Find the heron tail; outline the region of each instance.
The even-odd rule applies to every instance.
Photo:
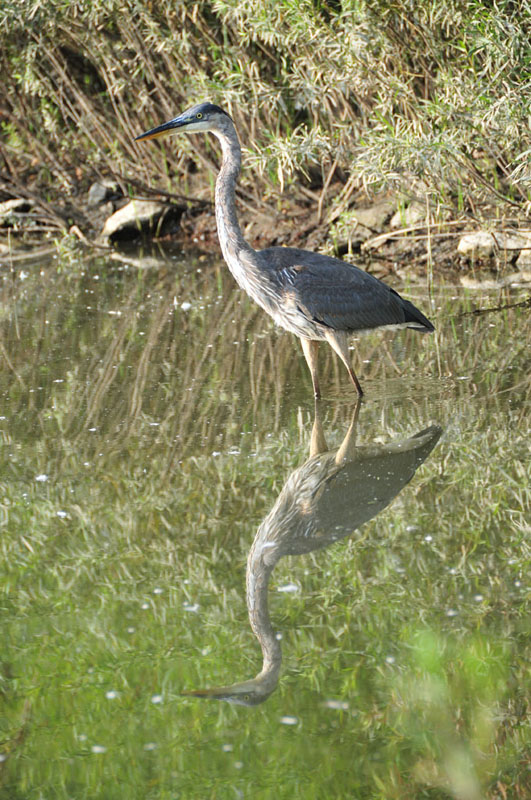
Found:
[[[408,325],[408,327],[416,329],[424,333],[431,332],[435,330],[434,326],[421,311],[417,308],[409,301],[401,298],[405,317],[405,321]]]

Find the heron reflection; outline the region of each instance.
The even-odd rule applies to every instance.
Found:
[[[261,646],[263,658],[262,669],[255,678],[230,685],[187,692],[188,696],[211,698],[244,705],[256,705],[266,700],[276,688],[280,674],[282,658],[281,644],[271,623],[268,604],[268,586],[272,571],[283,556],[303,554],[327,547],[353,533],[355,529],[374,517],[388,505],[409,482],[436,445],[442,431],[439,426],[433,425],[408,438],[394,440],[386,444],[356,445],[356,427],[360,406],[359,402],[339,450],[328,451],[317,404],[310,445],[310,456],[306,462],[289,476],[274,506],[258,529],[248,556],[246,576],[247,602],[250,625]]]

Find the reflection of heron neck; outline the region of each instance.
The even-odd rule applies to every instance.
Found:
[[[249,555],[247,570],[247,600],[250,624],[262,648],[263,662],[262,670],[257,677],[261,679],[262,683],[268,685],[272,691],[278,681],[282,658],[281,646],[271,624],[268,605],[268,590],[269,580],[277,559],[271,564],[265,564],[264,553],[254,545]]]

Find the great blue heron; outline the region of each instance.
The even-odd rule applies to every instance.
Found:
[[[382,511],[409,482],[435,446],[443,430],[434,424],[406,439],[394,440],[386,444],[356,445],[355,438],[359,401],[350,426],[339,449],[328,453],[318,408],[315,415],[309,459],[289,476],[274,506],[259,527],[248,556],[246,576],[248,613],[252,630],[260,642],[263,658],[262,669],[255,678],[230,685],[187,692],[188,696],[224,700],[235,704],[251,706],[264,702],[276,688],[279,679],[282,659],[281,645],[270,619],[268,604],[268,587],[272,571],[280,559],[287,555],[299,555],[327,547],[351,535],[359,527]]]
[[[299,336],[312,378],[315,396],[320,397],[317,369],[317,350],[319,340],[326,340],[343,361],[360,397],[364,393],[349,360],[348,339],[350,334],[380,327],[409,327],[424,332],[434,331],[434,326],[414,305],[378,279],[359,268],[335,258],[295,248],[272,247],[259,251],[254,250],[245,240],[238,223],[235,206],[235,188],[241,165],[241,148],[234,124],[230,116],[218,106],[207,102],[192,107],[173,119],[138,136],[135,140],[147,140],[178,132],[212,132],[220,141],[223,157],[216,184],[215,203],[218,234],[224,258],[239,286],[281,326]]]

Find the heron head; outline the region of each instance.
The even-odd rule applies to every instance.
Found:
[[[226,686],[198,690],[182,693],[185,696],[223,700],[235,704],[249,706],[255,706],[265,701],[272,693],[276,687],[276,682],[272,687],[258,676],[254,679]]]
[[[179,132],[191,133],[213,131],[221,129],[225,126],[228,120],[231,120],[230,116],[218,106],[209,102],[205,102],[192,107],[171,120],[149,130],[135,138],[136,141],[158,138]]]

